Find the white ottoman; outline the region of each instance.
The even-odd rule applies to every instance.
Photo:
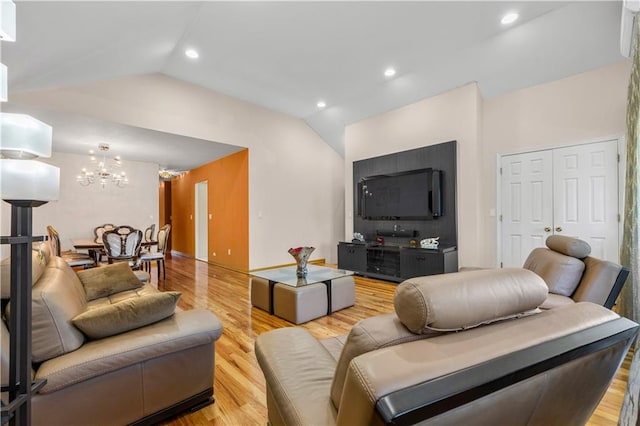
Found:
[[[250,292],[251,304],[256,307],[269,312],[270,302],[269,281],[265,279],[257,277],[252,277],[250,283]]]
[[[335,312],[342,309],[355,305],[355,288],[353,276],[344,276],[331,281],[331,294],[332,298],[331,303],[331,312]]]
[[[325,283],[317,283],[299,287],[292,287],[280,283],[276,283],[274,289],[274,314],[292,323],[299,324],[327,315],[327,289]]]

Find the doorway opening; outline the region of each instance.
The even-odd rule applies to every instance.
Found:
[[[208,261],[208,181],[197,182],[195,186],[195,257],[197,260]]]

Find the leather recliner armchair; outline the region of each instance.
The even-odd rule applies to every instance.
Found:
[[[599,304],[608,308],[613,307],[629,274],[629,270],[625,267],[613,262],[602,260],[591,256],[591,246],[585,241],[576,238],[554,235],[547,238],[545,247],[536,248],[530,253],[523,266],[541,276],[549,288],[549,296],[541,306],[542,309],[549,309],[568,304],[585,301]]]
[[[394,300],[395,312],[366,319],[357,323],[346,338],[316,339],[303,328],[283,328],[264,333],[255,340],[256,355],[265,377],[269,424],[273,426],[316,424],[330,425],[399,424],[460,425],[512,424],[543,425],[584,425],[608,387],[638,331],[638,325],[601,306],[587,302],[576,303],[549,310],[536,309],[547,297],[547,286],[539,276],[527,269],[500,269],[465,272],[409,279],[398,286]]]

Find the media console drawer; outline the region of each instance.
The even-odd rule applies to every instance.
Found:
[[[391,245],[372,245],[355,243],[342,242],[338,243],[338,267],[356,272],[360,275],[392,281],[399,282],[412,277],[457,272],[458,268],[457,252],[456,247],[443,247],[435,250]]]
[[[364,271],[367,269],[367,256],[366,245],[364,244],[346,243],[342,242],[338,244],[338,268],[343,269],[350,270],[355,272]]]
[[[457,252],[455,249],[444,251],[414,248],[401,248],[400,253],[400,262],[401,278],[406,279],[421,276],[440,274],[454,272],[458,271]]]

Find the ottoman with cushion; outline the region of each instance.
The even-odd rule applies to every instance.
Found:
[[[328,314],[327,283],[320,282],[297,287],[287,285],[283,283],[275,283],[273,291],[273,314],[296,324],[300,324],[324,316]],[[355,305],[355,284],[352,276],[337,277],[330,280],[331,304],[331,313]],[[251,305],[269,312],[271,299],[269,279],[253,276],[250,282]]]
[[[274,289],[274,314],[295,324],[299,324],[327,315],[327,286],[323,283],[318,283],[297,287],[293,287],[280,283],[276,283]]]
[[[252,277],[250,281],[250,296],[252,305],[261,309],[265,311],[269,312],[270,308],[270,300],[269,281],[263,278],[257,277]]]
[[[346,276],[331,280],[331,295],[332,299],[331,304],[331,312],[335,312],[342,309],[355,305],[355,286],[353,276]]]

